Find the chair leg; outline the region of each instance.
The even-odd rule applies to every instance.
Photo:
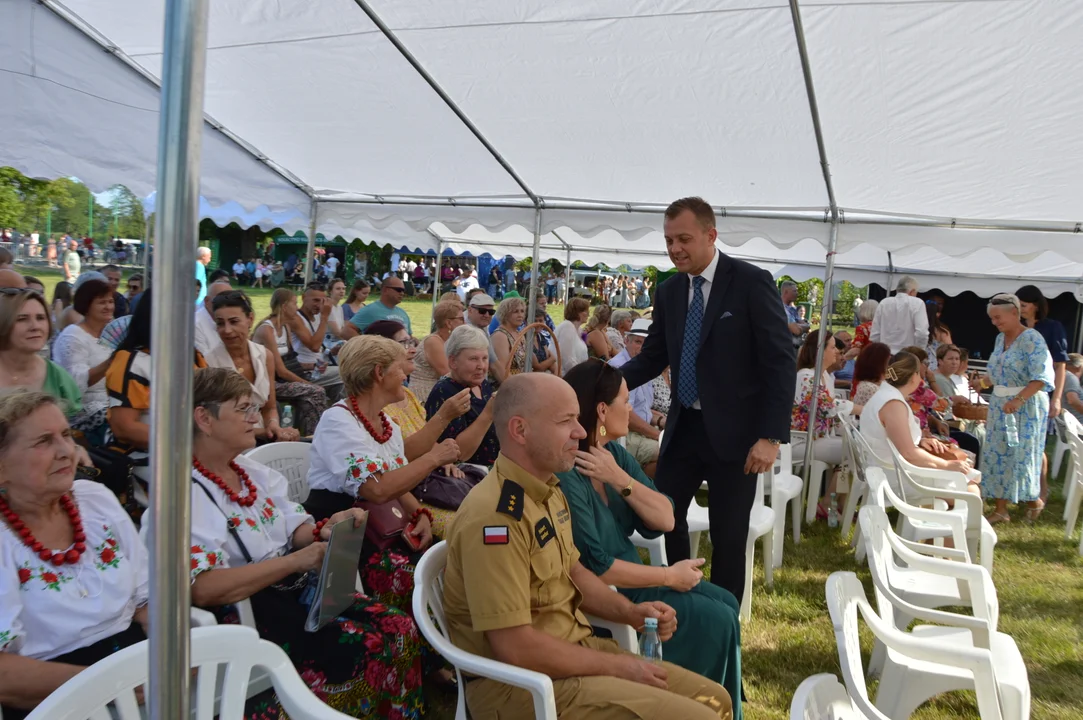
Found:
[[[799,544],[801,539],[801,512],[800,495],[790,501],[791,520],[794,544]]]
[[[741,601],[741,622],[745,623],[751,620],[751,592],[753,575],[752,571],[754,559],[755,541],[755,537],[750,537],[746,544],[746,560],[744,592]]]
[[[1059,474],[1065,452],[1070,448],[1061,440],[1058,432],[1052,461],[1052,465],[1050,469],[1051,477],[1055,477]]]
[[[700,545],[701,531],[689,532],[690,546],[690,558],[698,558]]]
[[[807,485],[806,506],[805,520],[807,524],[812,524],[816,518],[816,511],[818,500],[820,496],[823,479],[823,470],[827,468],[822,462],[817,461],[813,461]]]
[[[782,563],[785,530],[785,522],[786,518],[784,508],[779,507],[775,510],[776,514],[775,523],[770,534],[772,539],[773,552],[772,553],[772,567],[781,567]]]
[[[859,503],[864,502],[864,496],[867,491],[867,484],[863,482],[855,477],[851,485],[851,490],[847,500],[843,514],[842,522],[840,524],[841,534],[844,538],[849,535],[853,521],[853,516],[857,512]]]
[[[773,588],[773,557],[774,557],[772,532],[769,532],[763,536],[762,535],[765,577],[766,584],[768,588]]]
[[[1080,485],[1073,479],[1067,494],[1065,510],[1066,530],[1065,535],[1066,539],[1071,539],[1077,521],[1079,516],[1080,507],[1083,502],[1083,493],[1080,492]]]

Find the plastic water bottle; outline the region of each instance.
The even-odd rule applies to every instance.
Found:
[[[656,618],[646,618],[644,621],[644,630],[640,638],[639,649],[640,657],[652,663],[659,664],[662,662],[662,651],[661,642],[658,635],[658,622]]]
[[[283,409],[280,419],[279,426],[284,429],[291,428],[293,427],[293,413],[292,406],[286,405]]]
[[[1019,439],[1017,422],[1014,414],[1004,414],[1004,428],[1007,446],[1013,448],[1019,445]]]
[[[309,374],[309,378],[311,382],[316,382],[322,375],[327,365],[317,360]]]
[[[839,516],[837,508],[836,493],[832,492],[830,495],[830,502],[827,513],[827,520],[829,528],[837,528],[839,524]]]

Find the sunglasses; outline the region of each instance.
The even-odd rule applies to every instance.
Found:
[[[479,313],[485,315],[492,315],[496,312],[494,308],[484,308],[474,306],[476,307],[471,308],[475,310]]]
[[[40,298],[44,298],[42,292],[34,288],[27,287],[21,288],[5,287],[0,289],[0,295],[9,296],[15,296],[27,294]]]
[[[400,287],[388,286],[385,288],[399,293],[404,293],[405,291],[405,287]]]

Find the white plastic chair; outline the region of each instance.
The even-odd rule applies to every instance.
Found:
[[[199,670],[193,685],[193,717],[197,720],[240,720],[248,694],[248,679],[255,667],[269,675],[279,701],[290,717],[299,720],[348,720],[348,716],[330,708],[315,696],[301,679],[285,652],[275,644],[260,639],[255,630],[237,626],[213,626],[193,629],[191,633],[191,666]],[[28,720],[141,720],[142,714],[133,689],[149,681],[149,643],[144,641],[113,654],[84,670],[62,685],[29,714]],[[224,683],[218,688],[220,666],[225,666]]]
[[[1066,434],[1069,438],[1074,437],[1078,438],[1083,436],[1083,426],[1070,412],[1062,412],[1058,420],[1065,425]],[[1061,448],[1062,442],[1058,432],[1057,441],[1057,446],[1054,457],[1054,465],[1051,472],[1054,477],[1060,469]],[[1071,473],[1066,474],[1063,490],[1063,496],[1067,498],[1070,490],[1072,480]],[[1079,458],[1078,453],[1073,452],[1071,457],[1078,464],[1083,465],[1083,458]],[[1064,447],[1071,447],[1067,445]]]
[[[1076,453],[1072,451],[1069,443],[1062,439],[1059,429],[1055,434],[1056,438],[1055,448],[1052,454],[1050,466],[1050,477],[1054,477],[1059,474],[1065,454],[1070,451],[1073,458],[1076,458]],[[1065,416],[1069,416],[1072,414],[1066,411],[1062,411],[1061,416],[1054,421],[1058,426],[1063,422],[1068,430],[1068,434],[1079,434],[1072,432]],[[1075,421],[1074,416],[1071,420]]]
[[[856,575],[849,572],[835,572],[827,580],[827,602],[834,628],[843,676],[849,694],[857,709],[872,718],[875,710],[895,720],[905,720],[921,704],[935,695],[952,690],[971,689],[976,691],[978,708],[982,720],[1025,720],[1029,719],[1030,693],[1025,668],[1013,642],[1009,649],[994,641],[993,650],[977,647],[964,636],[970,631],[932,626],[922,626],[909,633],[899,631],[873,610]],[[858,632],[858,613],[875,636],[888,647],[888,660],[881,678],[875,708],[870,703],[862,665]],[[1007,659],[1003,655],[1014,650],[1015,658]]]
[[[864,455],[855,437],[857,428],[851,415],[841,416],[841,433],[843,437],[844,447],[851,475],[850,489],[840,523],[840,532],[843,537],[847,537],[850,532],[854,517],[860,505],[865,499],[868,488],[866,477],[866,464]]]
[[[293,502],[304,503],[309,494],[307,479],[312,444],[300,442],[276,442],[254,448],[245,453],[246,457],[273,469],[285,476],[289,485],[289,497]]]
[[[829,469],[828,465],[821,461],[813,459],[807,487],[805,521],[808,525],[816,520],[816,508],[825,482],[824,478]],[[808,434],[803,431],[790,430],[794,456],[792,460],[793,466],[792,473],[800,475],[799,468],[803,467],[805,449],[805,445],[808,441]]]
[[[951,511],[964,517],[966,524],[966,534],[968,551],[973,562],[978,562],[991,573],[993,565],[993,553],[997,540],[996,532],[983,514],[983,501],[979,496],[967,491],[966,477],[960,473],[916,467],[905,460],[889,440],[888,444],[891,450],[904,500],[915,505],[950,499],[955,503]],[[908,539],[921,540],[943,537],[945,533],[945,525],[912,521],[913,536]]]
[[[630,653],[638,655],[638,636],[634,628],[624,623],[619,623],[607,620],[585,613],[587,620],[592,627],[608,630],[614,639],[622,649]],[[617,593],[617,587],[610,585],[610,589]]]
[[[767,588],[773,587],[773,569],[774,565],[773,536],[775,524],[776,511],[764,505],[763,498],[763,474],[758,474],[757,479],[757,488],[753,507],[751,512],[746,549],[746,561],[744,593],[741,602],[741,621],[748,622],[751,618],[752,573],[756,540],[762,537],[765,578]]]
[[[832,674],[818,674],[805,679],[795,691],[790,708],[790,720],[891,720],[870,705],[876,715],[865,715],[855,708],[845,686]]]
[[[792,445],[782,443],[779,447],[779,454],[775,464],[764,477],[765,489],[770,497],[771,508],[775,514],[775,522],[773,538],[773,563],[776,568],[782,565],[786,515],[786,505],[790,504],[793,540],[795,545],[800,543],[801,535],[801,503],[803,484],[802,478],[792,472]]]
[[[557,720],[557,716],[552,681],[547,675],[474,655],[456,647],[447,636],[447,625],[443,604],[443,573],[447,559],[448,545],[442,541],[429,548],[415,567],[412,604],[415,621],[421,633],[437,652],[455,666],[459,687],[456,715],[456,720],[468,720],[462,672],[493,679],[530,692],[534,703],[534,715],[537,720]]]
[[[1079,516],[1081,504],[1083,504],[1083,439],[1071,433],[1068,439],[1068,446],[1072,449],[1067,470],[1065,483],[1066,489],[1064,494],[1065,500],[1065,507],[1063,515],[1065,522],[1065,538],[1071,540]]]

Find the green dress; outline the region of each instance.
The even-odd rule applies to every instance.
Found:
[[[49,360],[46,360],[47,367],[42,391],[58,399],[65,414],[70,417],[82,411],[81,393],[76,382],[64,368]]]
[[[734,720],[742,718],[741,700],[740,639],[739,602],[729,591],[705,581],[686,593],[664,587],[618,589],[633,602],[661,601],[675,608],[678,620],[677,632],[663,646],[663,656],[666,660],[718,682],[729,692],[733,703]],[[630,538],[634,531],[651,540],[663,533],[649,529],[615,489],[606,485],[607,504],[595,490],[590,479],[574,469],[558,475],[561,489],[566,497],[571,511],[573,535],[583,565],[599,576],[607,572],[617,559],[636,564],[643,564]],[[632,456],[616,442],[610,442],[607,447],[621,468],[639,483],[653,490],[655,486]]]

